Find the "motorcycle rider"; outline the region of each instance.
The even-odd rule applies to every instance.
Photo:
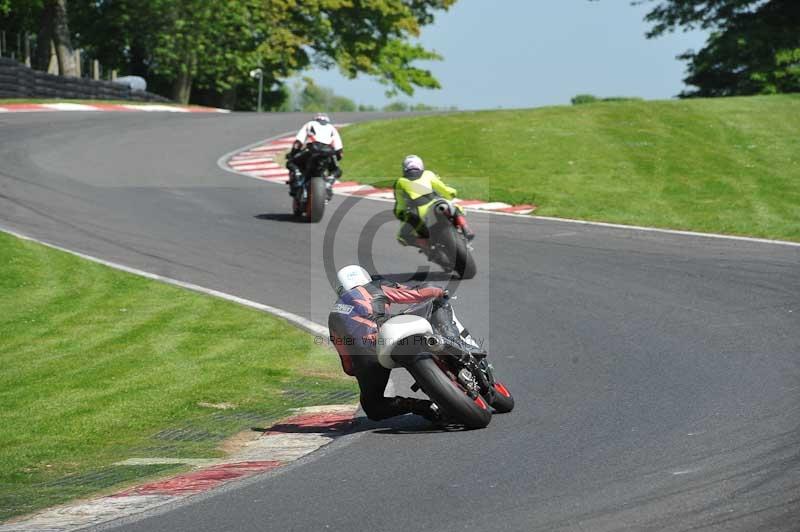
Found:
[[[347,374],[356,377],[359,385],[361,405],[368,417],[374,421],[409,413],[414,413],[432,421],[439,421],[439,417],[430,400],[400,397],[383,397],[391,371],[380,365],[376,353],[378,330],[390,316],[388,313],[391,303],[410,304],[447,296],[444,289],[433,286],[420,286],[415,288],[384,280],[374,280],[365,269],[357,265],[349,265],[339,270],[337,277],[339,285],[337,289],[339,296],[329,315],[330,339],[340,356],[343,369]]]
[[[289,183],[291,196],[295,194],[295,183],[305,170],[311,154],[309,150],[305,149],[310,143],[318,142],[332,146],[335,151],[335,156],[330,159],[330,165],[329,169],[331,176],[337,179],[341,177],[342,171],[338,164],[343,156],[343,144],[339,132],[332,124],[329,116],[324,113],[319,113],[301,127],[296,136],[290,152],[287,156],[286,167],[290,171]],[[328,200],[333,192],[332,191],[329,185],[328,190]]]
[[[402,165],[403,177],[397,179],[394,185],[394,191],[395,201],[394,214],[402,223],[396,239],[404,246],[410,245],[422,248],[426,247],[429,236],[425,221],[428,210],[434,201],[440,197],[449,201],[455,198],[457,190],[447,185],[433,172],[425,169],[423,160],[418,155],[409,155],[404,158]],[[460,207],[454,206],[454,222],[468,240],[474,239],[474,234],[469,227]]]

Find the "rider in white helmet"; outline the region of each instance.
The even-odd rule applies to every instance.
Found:
[[[438,415],[431,407],[431,401],[401,397],[384,398],[384,392],[391,372],[379,364],[376,352],[378,330],[389,317],[389,308],[392,303],[409,304],[425,301],[432,298],[445,297],[446,293],[443,289],[433,286],[410,287],[383,280],[374,280],[365,269],[357,265],[343,267],[337,274],[339,296],[329,315],[330,339],[340,356],[344,372],[356,377],[360,388],[361,404],[369,419],[378,420],[409,413],[420,415],[430,420],[438,420]]]
[[[290,195],[294,195],[294,182],[306,169],[310,154],[305,148],[311,143],[320,143],[332,146],[335,151],[335,157],[331,158],[330,169],[331,175],[337,179],[343,175],[338,163],[343,157],[343,144],[339,132],[331,122],[330,117],[324,113],[317,113],[312,120],[304,124],[297,133],[291,150],[286,159],[286,167],[290,172]]]
[[[403,176],[396,181],[394,187],[395,204],[394,211],[395,216],[403,223],[397,235],[398,241],[403,245],[410,245],[424,248],[427,244],[428,232],[424,222],[429,208],[439,197],[448,200],[454,199],[457,193],[456,189],[448,186],[433,172],[425,169],[424,161],[417,155],[409,155],[404,158],[402,165]],[[474,234],[469,227],[463,214],[463,210],[458,206],[454,206],[454,220],[455,226],[461,229],[466,238],[470,240],[474,239]]]

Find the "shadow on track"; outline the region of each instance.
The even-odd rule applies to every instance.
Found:
[[[458,432],[466,430],[465,427],[458,425],[438,425],[431,422],[422,417],[412,414],[408,414],[384,420],[378,422],[370,420],[364,416],[355,419],[355,424],[353,428],[348,434],[358,432],[370,431],[374,434],[385,435],[401,435],[430,434],[448,432]]]
[[[369,431],[376,434],[387,435],[418,434],[460,431],[465,430],[462,426],[441,426],[435,425],[420,416],[409,414],[380,421],[373,421],[364,416],[357,417],[343,422],[339,420],[330,422],[324,421],[307,424],[282,423],[268,428],[258,427],[252,427],[251,430],[257,432],[267,432],[291,434],[318,433],[335,437]]]
[[[254,218],[261,220],[295,223],[300,224],[307,224],[306,220],[302,217],[287,213],[265,213],[263,214],[259,214],[254,216]]]

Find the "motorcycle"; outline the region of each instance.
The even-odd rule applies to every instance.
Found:
[[[291,194],[293,198],[293,215],[298,216],[305,216],[308,222],[313,223],[319,222],[323,218],[325,206],[332,196],[332,188],[336,178],[330,174],[331,160],[335,155],[335,150],[331,145],[319,142],[312,142],[303,150],[308,158],[303,172],[297,176],[292,184]]]
[[[456,225],[457,216],[463,216],[463,209],[440,197],[434,203],[428,211],[425,222],[429,235],[427,246],[421,247],[421,251],[427,256],[428,260],[439,265],[446,272],[456,272],[461,279],[472,279],[478,271],[472,254],[473,248],[462,229]]]
[[[491,422],[493,408],[496,413],[507,413],[514,409],[514,399],[507,387],[495,378],[493,367],[488,361],[486,353],[457,319],[448,298],[443,298],[411,306],[406,311],[387,320],[380,329],[377,344],[378,362],[388,369],[405,368],[415,380],[412,390],[417,391],[421,389],[432,401],[444,420],[462,425],[468,428],[484,428]]]

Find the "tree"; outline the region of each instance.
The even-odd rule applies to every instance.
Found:
[[[157,80],[151,85],[162,90],[168,81],[172,97],[187,102],[194,87],[221,95],[241,92],[240,86],[250,83],[248,72],[257,66],[265,71],[265,86],[280,85],[285,78],[312,65],[328,68],[338,67],[348,78],[363,74],[376,77],[392,90],[412,94],[415,87],[439,87],[430,71],[414,66],[414,61],[436,59],[440,56],[408,41],[419,34],[421,27],[432,22],[435,11],[449,8],[456,0],[98,0],[71,0],[71,19],[81,46],[96,53],[111,68],[138,70]]]
[[[304,77],[302,83],[298,82],[288,92],[286,102],[277,110],[296,112],[355,112],[358,108],[351,99],[338,95],[331,89],[317,85],[311,78]]]
[[[67,0],[46,0],[43,11],[41,27],[45,34],[50,36],[55,46],[56,53],[59,69],[59,73],[63,76],[68,76],[75,77],[79,76],[79,71],[78,66],[75,62],[75,57],[73,48],[71,42],[71,35],[69,29],[67,14]]]
[[[0,0],[0,27],[11,28],[19,34],[29,32],[37,35],[37,51],[34,66],[41,70],[47,70],[50,62],[51,52],[51,46],[54,45],[61,75],[70,76],[78,76],[78,66],[75,62],[72,41],[72,37],[67,16],[67,0]]]
[[[698,89],[682,93],[681,96],[722,96],[793,92],[800,92],[800,3],[796,0],[640,0],[634,3],[659,2],[645,17],[653,26],[647,36],[653,38],[678,28],[710,30],[710,37],[700,51],[688,51],[678,57],[688,61],[688,75],[684,81]]]

